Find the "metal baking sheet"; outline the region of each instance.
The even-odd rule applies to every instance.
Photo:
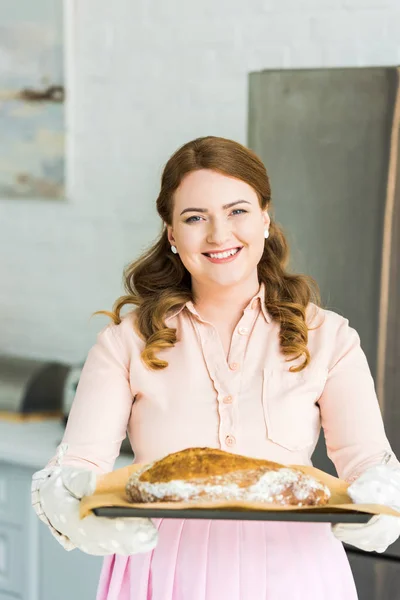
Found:
[[[223,509],[173,509],[116,507],[100,507],[92,510],[96,516],[102,516],[111,518],[128,517],[168,518],[191,519],[239,520],[278,521],[325,522],[334,523],[366,523],[374,516],[366,513],[348,511],[338,512],[298,511],[278,511]]]

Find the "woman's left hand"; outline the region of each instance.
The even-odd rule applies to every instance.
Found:
[[[353,483],[349,487],[347,491],[353,502],[359,504],[382,504],[400,512],[400,467],[380,464],[368,469]],[[332,530],[335,536],[341,541],[366,551],[384,552],[400,535],[400,518],[387,515],[375,515],[367,524],[337,524],[332,526]]]

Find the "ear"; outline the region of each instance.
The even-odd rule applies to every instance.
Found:
[[[174,238],[172,226],[168,225],[167,228],[167,234],[168,240],[171,245],[175,245],[175,240]]]
[[[269,228],[270,224],[270,217],[267,211],[263,211],[263,217],[265,228]]]

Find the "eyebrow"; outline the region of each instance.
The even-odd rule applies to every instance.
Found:
[[[186,208],[179,214],[182,215],[188,212],[195,212],[208,213],[208,210],[204,208]],[[226,204],[222,207],[224,210],[232,207],[239,204],[244,203],[251,205],[251,203],[245,200],[239,200]]]

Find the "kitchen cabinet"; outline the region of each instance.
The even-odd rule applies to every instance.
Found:
[[[58,423],[13,424],[0,422],[0,600],[95,600],[103,558],[89,555],[76,550],[68,552],[58,543],[44,523],[39,520],[31,506],[30,497],[31,480],[33,473],[43,467],[53,455],[62,435],[62,426]],[[132,457],[122,456],[117,459],[115,468],[120,468],[132,462]]]
[[[54,538],[46,527],[40,527],[39,536],[39,564],[40,600],[85,600],[95,599],[103,557],[91,556],[83,553],[78,550],[67,552],[62,547]]]
[[[95,599],[97,586],[103,558],[86,555],[77,549],[67,553],[52,535],[48,529],[36,516],[30,504],[30,488],[33,469],[20,467],[1,461],[0,466],[0,561],[0,600],[71,600],[86,600]]]

